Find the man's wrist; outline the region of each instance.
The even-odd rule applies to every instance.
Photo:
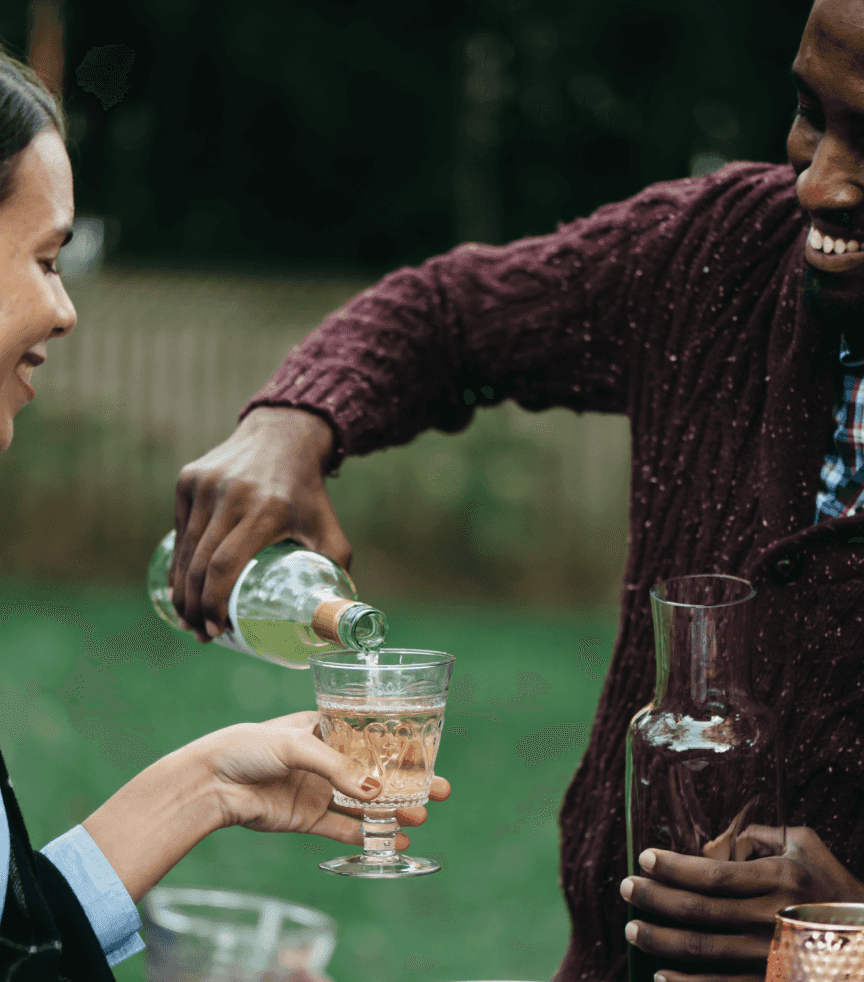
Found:
[[[281,445],[290,444],[305,458],[318,460],[322,475],[329,471],[336,444],[336,435],[334,429],[323,416],[309,409],[285,405],[262,405],[253,407],[243,418],[237,427],[248,434],[266,433],[268,439],[277,440]]]

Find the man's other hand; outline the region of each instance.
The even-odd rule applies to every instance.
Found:
[[[679,922],[681,927],[662,927],[638,919],[627,924],[627,940],[642,950],[658,957],[660,970],[667,982],[710,982],[733,979],[737,982],[763,982],[774,926],[774,915],[784,907],[804,903],[835,902],[864,902],[864,885],[842,866],[812,829],[801,827],[787,829],[784,849],[781,830],[763,826],[750,826],[739,837],[750,841],[754,858],[744,861],[721,861],[702,857],[686,856],[659,849],[646,849],[638,859],[647,876],[631,876],[622,881],[621,894],[631,905]],[[716,965],[716,973],[689,975],[661,968],[664,958]]]

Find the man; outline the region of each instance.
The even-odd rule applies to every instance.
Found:
[[[864,901],[864,550],[864,518],[854,512],[864,493],[864,428],[851,425],[864,409],[864,179],[864,0],[816,0],[793,67],[800,105],[787,142],[791,167],[742,163],[703,178],[661,184],[548,235],[499,248],[471,245],[390,276],[330,317],[300,345],[246,408],[233,437],[182,471],[177,491],[178,552],[172,574],[177,608],[203,640],[224,628],[229,587],[249,557],[268,544],[289,536],[348,565],[351,551],[325,492],[323,476],[346,456],[406,442],[430,425],[453,432],[471,421],[464,389],[538,410],[554,405],[628,414],[633,436],[629,553],[622,597],[622,625],[586,754],[563,801],[561,882],[571,914],[573,936],[557,981],[624,979],[626,905],[674,917],[679,927],[656,927],[638,919],[626,925],[627,940],[663,958],[698,956],[708,967],[699,977],[663,970],[666,981],[763,978],[775,911],[795,902]],[[770,831],[753,834],[762,858],[726,864],[649,849],[639,860],[648,876],[626,877],[623,801],[625,732],[631,715],[651,698],[654,679],[649,589],[665,577],[709,571],[742,575],[758,587],[753,687],[781,719],[785,737],[789,831],[785,852]]]

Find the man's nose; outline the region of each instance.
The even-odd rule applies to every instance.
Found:
[[[814,215],[824,212],[850,211],[859,207],[864,201],[864,166],[861,159],[842,141],[827,133],[819,143],[811,163],[797,178],[797,194],[802,208]]]

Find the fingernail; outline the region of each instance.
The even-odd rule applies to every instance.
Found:
[[[187,622],[181,616],[178,620],[180,627],[185,631],[192,631],[191,625]]]
[[[631,921],[625,926],[625,937],[628,942],[632,944],[636,941],[638,933],[637,925]]]
[[[658,972],[654,976],[654,982],[666,982],[666,976]]]
[[[625,900],[629,900],[633,892],[634,883],[632,878],[628,877],[623,880],[620,887],[620,894]]]
[[[380,782],[375,778],[370,776],[365,779],[361,786],[361,790],[367,793],[380,787]]]
[[[656,854],[649,850],[645,850],[639,856],[639,863],[642,868],[643,869],[649,872],[653,869],[656,864]]]
[[[167,593],[169,601],[173,601],[173,587],[169,587],[167,591]]]
[[[206,619],[205,625],[208,635],[212,638],[216,637],[222,633],[219,627],[214,623]]]

